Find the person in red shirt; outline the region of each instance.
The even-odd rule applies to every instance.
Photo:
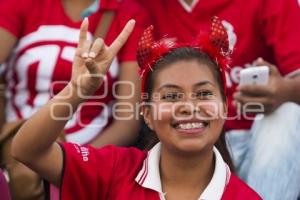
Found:
[[[6,100],[6,117],[5,121],[10,122],[27,119],[31,115],[64,87],[70,79],[72,62],[77,43],[77,37],[80,25],[83,19],[81,15],[83,10],[93,3],[93,0],[77,1],[45,0],[41,1],[31,0],[1,0],[0,5],[0,42],[2,49],[0,56],[0,62],[4,64],[3,69],[7,87],[5,88]],[[140,79],[133,68],[138,69],[136,61],[136,53],[137,41],[143,31],[148,20],[141,6],[133,0],[102,0],[99,4],[98,9],[89,15],[90,24],[88,36],[92,38],[103,16],[107,11],[115,13],[104,39],[106,43],[110,44],[127,21],[132,18],[136,19],[137,23],[136,29],[126,45],[117,55],[102,87],[97,92],[98,98],[91,99],[82,106],[68,123],[64,130],[67,141],[83,144],[92,143],[95,147],[111,143],[121,145],[129,145],[135,136],[130,135],[138,130],[135,120],[125,122],[118,120],[113,120],[111,114],[113,102],[118,101],[135,103],[139,97],[124,100],[117,97],[127,95],[133,90],[129,84],[118,84],[117,81],[130,80],[136,84]],[[112,131],[121,127],[124,131],[124,135],[115,136]]]
[[[160,140],[148,153],[134,148],[107,146],[100,149],[68,143],[60,144],[54,142],[67,121],[66,117],[69,106],[75,109],[84,100],[78,93],[89,95],[93,94],[103,82],[102,76],[108,71],[113,58],[126,41],[134,27],[134,21],[130,20],[117,38],[110,46],[106,46],[100,38],[96,39],[92,45],[87,39],[88,19],[82,23],[78,46],[75,55],[71,80],[67,86],[36,113],[23,125],[13,140],[12,149],[12,155],[54,184],[61,187],[61,199],[88,199],[92,200],[101,199],[137,199],[141,200],[162,199],[220,199],[224,200],[243,199],[261,199],[252,189],[231,173],[221,154],[225,155],[224,149],[214,147],[214,144],[220,142],[221,134],[227,111],[224,84],[225,78],[224,73],[229,60],[228,40],[227,33],[218,18],[214,18],[210,31],[200,35],[197,40],[188,44],[176,43],[167,39],[154,41],[152,35],[153,27],[146,28],[139,43],[137,56],[141,72],[143,94],[148,94],[143,103],[141,109],[144,121]],[[70,104],[68,106],[59,106],[62,102]],[[33,142],[39,140],[38,144]]]
[[[88,35],[91,39],[95,33],[105,25],[105,15],[109,13],[113,15],[104,39],[109,45],[129,19],[134,18],[137,22],[136,28],[127,43],[115,58],[103,84],[96,92],[97,96],[85,102],[69,120],[63,131],[64,137],[67,141],[83,144],[91,144],[97,148],[106,144],[127,145],[132,144],[138,135],[139,121],[134,118],[122,120],[132,113],[124,112],[114,113],[120,118],[112,117],[115,102],[123,103],[122,107],[134,106],[139,100],[139,77],[137,73],[138,66],[136,60],[136,52],[137,42],[144,29],[147,20],[142,7],[132,0],[104,0],[98,1],[86,0],[0,0],[0,43],[1,47],[0,60],[5,81],[5,107],[2,111],[5,115],[6,127],[13,124],[20,124],[26,120],[41,107],[45,104],[67,84],[71,77],[72,63],[76,48],[80,25],[83,19],[82,14],[84,10],[94,3],[96,7],[89,16],[90,23]],[[24,166],[12,159],[8,153],[13,135],[2,132],[0,136],[0,142],[6,146],[1,151],[2,156],[1,165],[8,172],[10,179],[10,188],[14,198],[19,200],[26,199],[39,199],[42,195],[42,182],[35,174]],[[123,129],[122,133],[115,134],[119,129]],[[118,84],[125,81],[131,84]],[[121,99],[120,96],[127,96]]]
[[[300,152],[300,137],[299,133],[300,115],[300,97],[299,92],[300,80],[300,45],[300,28],[299,24],[300,18],[300,11],[299,0],[255,0],[251,1],[237,0],[138,0],[147,10],[152,19],[152,24],[157,28],[156,37],[173,37],[182,42],[192,41],[197,35],[199,29],[207,29],[211,16],[219,16],[227,30],[230,40],[230,46],[233,50],[231,67],[226,72],[226,78],[228,105],[228,119],[225,124],[226,136],[231,147],[234,162],[239,176],[266,199],[296,199],[300,191],[299,185],[300,177],[300,159],[296,152]],[[254,65],[268,65],[271,71],[268,86],[250,86],[238,87],[240,70]],[[254,117],[253,112],[263,113],[265,116],[258,115],[254,125],[252,125]],[[253,106],[253,102],[260,105],[258,107]],[[239,108],[245,108],[241,113]]]

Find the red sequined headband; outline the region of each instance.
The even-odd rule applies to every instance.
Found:
[[[169,38],[164,38],[158,41],[154,41],[153,34],[153,26],[148,27],[144,32],[138,44],[137,55],[137,60],[140,67],[140,75],[142,79],[142,92],[145,93],[145,84],[150,71],[152,71],[154,64],[162,57],[177,48],[184,47],[191,47],[199,50],[205,53],[219,66],[223,81],[225,92],[226,84],[225,75],[225,71],[229,66],[229,58],[231,51],[229,48],[229,44],[227,32],[225,28],[222,24],[219,18],[215,16],[212,19],[211,28],[209,32],[200,32],[196,40],[190,43],[176,43],[175,39]]]

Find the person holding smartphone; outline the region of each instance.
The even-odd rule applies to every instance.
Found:
[[[146,0],[139,0],[151,16],[154,24],[159,31],[157,37],[165,36],[177,38],[178,41],[188,41],[195,37],[198,30],[209,26],[210,18],[215,15],[219,16],[229,35],[230,47],[234,49],[232,57],[232,67],[226,72],[227,82],[227,93],[229,109],[228,118],[225,124],[228,140],[238,173],[247,183],[258,191],[264,199],[296,199],[300,191],[299,185],[300,179],[300,159],[296,152],[300,151],[299,117],[300,113],[300,97],[299,93],[300,83],[300,49],[299,42],[300,28],[299,24],[300,18],[299,0],[279,0],[275,2],[271,0],[256,0],[247,2],[240,0],[154,0],[150,2]],[[239,86],[240,71],[250,66],[269,66],[269,80],[267,85],[249,85]],[[263,118],[252,123],[257,113],[264,114]]]

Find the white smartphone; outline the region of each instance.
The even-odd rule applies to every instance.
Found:
[[[240,71],[240,80],[239,85],[266,85],[268,84],[269,76],[269,67],[267,66],[257,66],[255,67],[251,67],[244,69]]]

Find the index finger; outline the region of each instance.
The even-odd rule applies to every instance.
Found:
[[[129,20],[125,26],[122,31],[110,46],[109,48],[109,52],[110,50],[111,52],[114,57],[123,46],[132,32],[134,28],[135,22],[135,20],[131,19],[133,20]]]
[[[78,44],[78,48],[82,48],[83,47],[85,42],[87,39],[88,28],[89,22],[87,17],[85,18],[84,19],[80,27],[79,40]]]
[[[254,62],[255,65],[260,66],[268,66],[270,70],[270,74],[279,73],[278,68],[274,65],[266,61],[260,57]]]

